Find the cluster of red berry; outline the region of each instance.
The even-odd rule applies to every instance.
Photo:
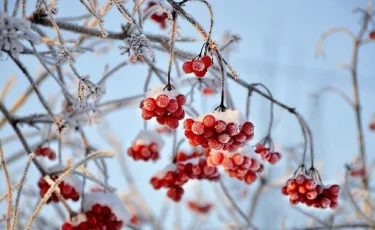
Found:
[[[195,212],[199,214],[208,214],[211,209],[212,209],[213,205],[209,203],[205,204],[201,204],[195,201],[187,201],[187,207],[194,212]]]
[[[137,161],[140,160],[147,161],[151,159],[151,160],[155,161],[159,159],[159,148],[157,144],[156,143],[152,143],[149,145],[139,145],[135,143],[127,150],[128,155],[132,157],[133,159]]]
[[[246,150],[239,149],[239,151],[234,153],[223,151],[208,151],[207,161],[209,165],[215,166],[222,165],[225,171],[230,177],[235,178],[248,184],[255,182],[257,178],[257,173],[261,173],[264,168],[262,164],[254,157],[246,156]]]
[[[188,160],[199,157],[201,154],[202,153],[198,151],[194,151],[190,154],[186,153],[182,151],[179,151],[176,156],[176,161],[179,162],[187,161]]]
[[[78,192],[74,187],[66,183],[62,182],[58,185],[60,192],[63,198],[67,200],[70,199],[74,201],[78,201],[80,197],[80,196]],[[50,187],[50,186],[47,181],[43,178],[39,178],[41,179],[38,182],[38,186],[40,190],[40,195],[42,198],[46,194]],[[51,201],[56,202],[60,201],[59,200],[55,193],[52,193],[51,197],[47,200],[47,203],[50,203]],[[57,176],[53,176],[50,178],[54,181],[59,177]]]
[[[361,169],[351,169],[350,172],[350,176],[355,177],[363,177],[366,173],[364,168],[359,168]]]
[[[92,206],[91,210],[85,212],[86,220],[81,222],[75,226],[75,224],[69,223],[67,222],[63,224],[61,229],[64,230],[91,230],[102,229],[119,230],[123,227],[123,222],[117,218],[115,214],[112,211],[110,207],[106,206],[101,206],[100,204],[96,204]]]
[[[166,29],[166,19],[168,18],[168,14],[164,12],[162,13],[155,12],[150,16],[151,20],[155,21],[155,22],[160,24],[160,28],[162,29]],[[157,4],[157,3],[152,1],[150,2],[149,2],[146,9],[144,10],[146,11],[153,6]]]
[[[338,196],[340,189],[340,185],[333,185],[325,187],[308,175],[301,173],[292,179],[288,180],[286,184],[282,189],[282,193],[287,196],[289,196],[290,202],[295,205],[295,204],[302,203],[309,207],[320,208],[324,209],[329,207],[333,209],[337,207],[338,203]]]
[[[157,174],[151,178],[150,182],[154,189],[166,188],[170,190],[167,191],[167,196],[176,202],[180,201],[185,190],[181,187],[190,179],[196,179],[201,180],[206,179],[211,181],[215,181],[219,180],[220,176],[216,167],[211,166],[207,165],[207,160],[204,158],[195,158],[190,160],[179,162],[178,160],[176,164],[171,164]]]
[[[232,152],[245,145],[249,141],[253,138],[254,134],[254,125],[250,122],[244,122],[243,124],[239,124],[232,122],[228,123],[228,124],[224,121],[215,119],[215,116],[210,114],[203,117],[202,121],[198,120],[194,120],[189,118],[184,121],[185,136],[189,139],[190,146],[201,146],[204,148],[209,148],[217,150],[223,150]]]
[[[260,143],[256,145],[256,147],[255,152],[260,155],[262,160],[267,161],[271,164],[273,165],[277,163],[281,158],[281,154],[278,152],[273,152],[263,144],[261,143]]]
[[[196,77],[200,78],[204,77],[207,72],[207,70],[212,64],[212,60],[210,56],[206,55],[202,57],[198,57],[198,58],[191,61],[185,61],[182,67],[183,71],[187,74],[194,73]]]
[[[37,147],[34,152],[36,156],[39,156],[48,157],[48,159],[52,160],[56,159],[56,154],[53,150],[48,147]]]
[[[145,120],[149,120],[155,117],[158,123],[162,125],[166,125],[169,129],[176,129],[179,125],[179,120],[182,120],[185,116],[185,112],[182,106],[186,103],[186,99],[184,95],[180,94],[173,98],[172,98],[165,94],[161,94],[155,97],[149,97],[145,99],[140,103],[140,107],[142,110],[142,118]]]

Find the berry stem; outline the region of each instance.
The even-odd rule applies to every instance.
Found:
[[[225,112],[227,108],[224,106],[225,96],[225,74],[223,65],[222,60],[222,58],[219,52],[216,47],[213,50],[218,61],[219,68],[221,76],[221,100],[220,105],[216,108],[214,109],[220,111]]]
[[[171,84],[171,74],[172,66],[174,55],[174,50],[175,36],[177,21],[177,15],[176,11],[173,10],[172,13],[172,24],[170,40],[170,51],[168,68],[168,72],[167,77],[168,75],[168,81],[167,86],[163,89],[168,89],[168,91],[170,91],[174,88],[173,87]]]

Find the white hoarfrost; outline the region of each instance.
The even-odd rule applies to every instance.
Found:
[[[115,215],[116,215],[117,219],[123,221],[123,225],[129,222],[130,216],[128,211],[125,206],[124,202],[115,194],[111,193],[103,193],[95,192],[93,193],[85,193],[84,198],[83,204],[83,208],[84,212],[90,211],[92,207],[96,204],[98,204],[102,206],[108,206]]]
[[[158,133],[154,131],[148,130],[141,130],[135,138],[132,144],[141,145],[149,145],[152,143],[156,143],[159,151],[164,147],[164,141]]]
[[[171,171],[175,172],[177,168],[176,169],[176,164],[169,164],[167,165],[162,169],[155,173],[154,176],[155,177],[159,179],[165,178],[163,177],[165,176],[167,172]]]
[[[81,192],[83,188],[83,182],[80,178],[73,174],[69,174],[63,181],[64,183],[69,185],[75,189],[78,194],[81,194]],[[49,174],[57,172],[61,172],[66,168],[61,164],[55,164],[57,165],[52,166],[47,169],[47,171]]]
[[[147,98],[151,98],[149,97],[156,99],[159,95],[164,94],[168,96],[170,100],[171,99],[175,99],[180,93],[176,90],[169,91],[168,89],[164,90],[165,86],[166,85],[162,85],[162,86],[153,87],[152,89],[145,93],[145,97]]]
[[[10,17],[7,13],[0,12],[0,52],[2,51],[9,52],[11,56],[17,58],[20,52],[24,51],[24,47],[21,43],[21,40],[26,40],[32,42],[33,44],[37,44],[40,42],[39,38],[36,34],[31,32],[31,24],[29,21],[14,17]]]
[[[227,123],[235,123],[241,125],[246,122],[246,120],[239,110],[234,110],[228,109],[224,112],[215,111],[211,113],[205,114],[195,119],[195,120],[199,121],[203,121],[203,118],[208,115],[210,115],[214,116],[216,120],[221,120]]]

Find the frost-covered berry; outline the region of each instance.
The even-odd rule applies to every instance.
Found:
[[[174,90],[170,91],[168,90],[164,90],[165,86],[160,86],[152,89],[146,93],[146,98],[141,102],[140,107],[142,110],[142,118],[145,120],[150,120],[155,117],[157,121],[160,125],[165,125],[171,129],[176,129],[179,125],[179,121],[185,117],[185,112],[182,106],[186,103],[186,99],[184,95],[180,94]]]
[[[189,119],[184,123],[185,135],[189,140],[189,143],[193,146],[201,146],[204,148],[211,148],[211,149],[228,151],[232,152],[243,146],[254,137],[253,126],[251,122],[246,122],[239,111],[235,110],[228,110],[224,112],[215,112],[201,116],[194,120]]]
[[[160,155],[159,153],[163,147],[164,146],[164,142],[163,140],[157,132],[153,131],[150,131],[144,130],[140,132],[137,135],[131,145],[128,149],[128,155],[137,161],[140,160],[147,161],[151,160],[154,161],[158,160]]]

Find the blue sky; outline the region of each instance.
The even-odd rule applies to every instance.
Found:
[[[344,170],[343,164],[351,161],[358,152],[356,137],[354,112],[337,95],[325,94],[318,105],[313,103],[310,95],[327,86],[334,86],[346,91],[351,98],[351,77],[348,71],[337,68],[339,62],[349,64],[352,50],[352,43],[348,37],[342,34],[336,34],[328,38],[325,43],[326,58],[316,58],[315,54],[317,42],[322,32],[334,26],[345,26],[357,35],[359,28],[359,15],[352,14],[352,9],[365,6],[367,1],[324,0],[306,1],[291,0],[287,1],[266,0],[262,1],[251,0],[247,1],[234,0],[230,1],[211,1],[215,17],[213,39],[218,41],[225,30],[242,36],[242,40],[230,57],[230,62],[244,80],[251,82],[261,82],[271,89],[274,97],[298,110],[308,121],[312,128],[314,136],[316,160],[323,162],[323,180],[328,183],[341,181]],[[363,106],[363,118],[368,161],[373,160],[375,145],[375,134],[368,131],[367,125],[374,110],[375,82],[375,44],[370,44],[361,48],[359,59],[359,73],[360,95]],[[141,65],[125,67],[107,81],[107,93],[101,101],[105,101],[142,93],[144,80],[148,69]],[[127,158],[132,173],[140,190],[156,213],[159,209],[165,195],[165,191],[155,192],[148,183],[150,176],[169,161],[171,139],[166,139],[167,145],[164,149],[162,158],[157,164],[134,162]],[[109,115],[107,119],[114,132],[122,141],[124,150],[143,126],[139,110],[135,107],[122,109]],[[288,200],[277,191],[269,191],[262,200],[260,208],[256,214],[255,224],[261,227],[266,227],[265,219],[270,215],[279,217],[284,213],[290,213],[286,220],[289,226],[304,224],[290,208]],[[112,67],[124,60],[125,56],[120,56],[117,48],[122,42],[115,41],[109,54],[103,57],[85,53],[75,64],[82,75],[89,74],[94,82],[101,79],[105,63]],[[286,145],[300,143],[302,137],[295,118],[276,107],[276,118],[281,120],[273,131],[275,142]],[[0,86],[4,85],[9,76],[16,75],[17,79],[15,86],[4,101],[9,108],[29,84],[10,59],[3,57],[0,63]],[[268,103],[256,96],[252,105],[252,115],[250,119],[256,126],[255,141],[262,138],[268,123]],[[110,183],[122,190],[127,188],[116,160],[108,160],[110,171]],[[245,110],[246,91],[230,81],[229,89],[233,96],[237,109]],[[185,8],[206,27],[210,18],[205,8],[194,2]],[[24,107],[15,114],[20,116],[35,113],[44,113],[34,94],[28,101]],[[99,149],[112,149],[100,137],[97,126],[85,128],[91,142]],[[105,19],[105,27],[112,31],[119,31],[123,19],[115,10]],[[60,12],[62,16],[83,14],[83,6],[72,7],[60,0]],[[51,79],[40,86],[45,97],[56,94],[57,85]],[[31,74],[35,76],[38,66],[37,58],[21,56],[21,60],[26,64]],[[203,114],[218,105],[219,95],[206,99],[207,108],[197,103],[197,107]],[[180,26],[184,36],[198,36],[197,32],[183,20]],[[199,52],[201,43],[188,44],[177,44],[178,48],[186,49],[192,52]],[[167,69],[167,55],[157,53],[157,63],[160,68]],[[6,156],[22,147],[17,141],[4,147]],[[285,158],[273,171],[273,178],[278,178],[285,170]],[[147,21],[145,30],[150,33],[167,33],[159,30],[157,25]],[[12,134],[11,127],[7,126],[0,130],[0,139]],[[25,163],[20,161],[10,168],[21,177],[20,170]],[[36,170],[32,168],[28,184],[35,183],[38,178]],[[202,186],[208,198],[212,192],[210,186]],[[73,38],[74,34],[64,32],[64,38]],[[161,84],[154,78],[150,85]],[[249,186],[250,195],[256,185]],[[28,13],[31,11],[33,4],[29,4]],[[0,192],[5,190],[5,186],[0,186]],[[329,212],[319,212],[323,217]],[[150,127],[154,127],[156,122],[151,122]],[[32,130],[26,126],[23,130]],[[282,211],[274,208],[283,207]],[[274,209],[274,214],[268,211]],[[246,207],[247,203],[240,206]]]

